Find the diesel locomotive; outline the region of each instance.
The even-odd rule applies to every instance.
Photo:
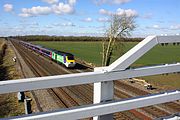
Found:
[[[34,51],[42,55],[46,56],[52,60],[57,62],[58,63],[62,64],[67,67],[70,68],[74,67],[76,64],[74,57],[74,55],[70,53],[60,51],[53,49],[48,48],[41,46],[32,44],[27,42],[22,41],[18,42],[25,47]]]

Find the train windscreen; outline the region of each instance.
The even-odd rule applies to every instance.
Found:
[[[68,56],[68,60],[74,60],[74,56]]]

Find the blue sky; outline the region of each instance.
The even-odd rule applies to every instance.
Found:
[[[137,27],[132,33],[132,37],[145,37],[149,35],[160,35],[164,34],[171,35],[180,34],[180,0],[0,0],[0,36],[21,35],[55,35],[59,36],[62,35],[67,36],[71,35],[76,36],[102,36],[108,27],[109,23],[110,15],[115,13],[121,15],[123,12],[130,16],[136,16],[135,22]]]

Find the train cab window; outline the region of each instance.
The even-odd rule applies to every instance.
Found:
[[[68,60],[74,60],[74,56],[68,56]]]

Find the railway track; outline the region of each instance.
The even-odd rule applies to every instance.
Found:
[[[89,85],[70,86],[68,87],[58,88],[48,89],[49,95],[50,93],[53,97],[55,101],[57,101],[58,104],[60,108],[63,108],[75,106],[87,104],[91,104],[93,99],[93,89],[92,84],[87,84]],[[23,46],[18,46],[15,42],[14,45],[18,51],[21,51],[21,53],[26,62],[31,69],[32,69],[36,76],[43,76],[54,75],[71,73],[78,72],[82,71],[83,70],[70,69],[63,71],[62,69],[60,72],[58,68],[49,68],[49,66],[41,59],[36,60],[32,59],[40,55],[35,54],[33,54],[31,52],[30,50],[23,51],[22,49],[26,49],[21,47]],[[160,117],[168,115],[170,115],[162,110],[159,110],[157,107],[156,110],[153,106],[152,108],[146,107],[148,108],[142,108],[143,112],[144,111],[148,112],[153,116],[149,118],[153,118]],[[122,85],[122,83],[118,81],[119,82],[115,82],[115,85],[121,88],[123,87],[125,89],[130,90],[134,92],[133,94],[140,95],[144,95],[148,94],[148,93],[141,90],[141,91],[137,89],[134,86],[133,88],[124,83]],[[134,117],[129,117],[126,112],[126,114],[123,112],[119,113],[115,113],[116,119],[123,119],[121,118],[130,119],[135,119],[135,115]],[[116,89],[115,92],[115,96],[118,98],[124,98],[131,97],[127,94],[123,93]],[[171,103],[171,106],[173,106],[173,109],[179,110],[178,106],[177,109],[173,103]],[[133,111],[132,113],[136,114],[138,113]],[[30,57],[27,57],[31,54],[32,54]],[[91,71],[89,70],[85,69],[87,70],[85,71]],[[43,109],[41,108],[39,107],[39,109]],[[50,64],[52,64],[51,61]],[[30,53],[26,53],[29,52],[30,52]],[[42,66],[43,63],[43,68]]]
[[[120,81],[116,81],[115,84],[118,86],[122,86],[120,87],[126,90],[128,90],[129,93],[131,93],[133,94],[130,96],[128,97],[139,96],[150,94],[150,93],[141,89],[137,88],[133,86],[129,86],[129,85],[125,83]],[[173,113],[180,112],[180,105],[178,103],[174,102],[170,102],[168,103],[164,103],[160,105],[156,105],[155,107],[157,108],[157,106],[159,110],[160,107],[163,107],[163,109],[166,109],[166,113],[170,113],[169,114]],[[133,90],[133,93],[132,92]]]
[[[27,54],[27,51],[23,51],[22,49],[22,52],[21,50],[15,43],[14,45],[19,52],[20,50],[21,52],[21,56],[23,57],[26,63],[37,77],[43,76],[47,76],[52,74],[49,74],[49,70],[47,69],[43,69],[43,67],[39,65],[41,64],[39,63],[43,62],[35,59],[31,59],[35,57],[36,56],[28,56],[31,54]],[[59,107],[61,108],[65,108],[71,106],[80,105],[78,104],[76,103],[78,102],[73,101],[73,99],[64,92],[66,91],[60,90],[62,88],[59,88],[58,92],[57,92],[56,88],[52,88],[54,89],[47,89],[48,92],[52,95],[56,102],[58,102]],[[37,98],[38,98],[35,94],[33,90],[32,92],[33,95],[36,99],[36,103],[39,110],[39,111],[43,112],[43,110]],[[69,101],[65,103],[62,99],[63,94],[65,97],[66,95],[67,100],[65,101]],[[73,104],[69,104],[68,102],[72,103]],[[61,97],[60,95],[61,93]]]

